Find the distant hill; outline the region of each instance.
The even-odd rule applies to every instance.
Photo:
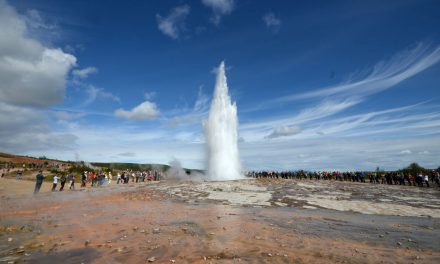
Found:
[[[53,167],[57,166],[75,168],[79,171],[83,169],[96,170],[104,169],[119,170],[148,170],[155,169],[163,171],[167,171],[171,166],[164,164],[140,164],[136,163],[106,162],[92,162],[90,163],[82,161],[65,161],[54,159],[50,159],[43,156],[39,157],[36,157],[17,155],[0,152],[0,166],[7,164],[12,164],[16,167],[20,167],[24,164],[29,165],[35,164],[36,165],[47,165],[44,167]],[[186,172],[191,172],[195,171],[200,172],[200,170],[195,170],[183,168]]]
[[[8,163],[13,164],[16,166],[18,165],[27,164],[39,164],[37,165],[46,164],[51,165],[56,164],[60,164],[58,165],[64,164],[66,165],[70,163],[70,162],[63,161],[54,159],[49,159],[43,156],[42,157],[38,157],[24,156],[5,153],[0,152],[0,164]]]

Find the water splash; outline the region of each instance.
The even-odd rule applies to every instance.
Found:
[[[231,102],[230,96],[228,94],[228,89],[224,63],[223,61],[218,68],[215,90],[208,118],[204,125],[205,138],[206,142],[207,174],[210,179],[215,180],[231,180],[243,178],[241,172],[241,168],[238,149],[238,134],[237,130],[238,126],[237,109],[236,104]]]

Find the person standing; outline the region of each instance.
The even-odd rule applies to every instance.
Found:
[[[427,187],[431,187],[429,185],[429,177],[426,173],[423,177],[424,181],[425,184],[426,182]]]
[[[44,179],[44,174],[43,176],[41,169],[38,174],[36,176],[36,183],[35,187],[34,194],[37,194],[38,193],[40,189]]]
[[[53,176],[53,181],[52,192],[56,191],[56,189],[58,182],[58,176],[56,175]]]
[[[63,191],[65,183],[66,183],[67,177],[63,174],[61,177],[60,182],[61,180],[61,186],[59,190],[59,191]]]
[[[73,173],[70,173],[69,176],[70,184],[69,189],[71,190],[73,189],[74,191],[74,179],[75,181]]]
[[[435,175],[435,181],[438,187],[440,187],[440,173],[437,171]]]
[[[87,171],[84,171],[82,174],[81,178],[82,182],[81,183],[81,187],[86,187],[87,175],[86,177]]]

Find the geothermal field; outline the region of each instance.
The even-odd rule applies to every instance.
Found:
[[[440,259],[440,196],[438,190],[421,188],[356,183],[300,180],[253,179],[232,181],[200,182],[165,180],[160,182],[113,184],[97,188],[85,188],[72,191],[50,192],[50,183],[44,183],[40,194],[32,196],[34,182],[24,180],[0,179],[0,263],[232,263],[438,263]]]

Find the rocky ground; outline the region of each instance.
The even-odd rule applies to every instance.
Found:
[[[169,181],[99,187],[51,193],[49,183],[44,183],[41,193],[36,196],[32,195],[34,183],[30,181],[18,181],[11,179],[0,179],[0,263],[229,263],[440,263],[440,189],[348,183],[344,182],[280,180],[245,180],[225,182],[193,182]]]

